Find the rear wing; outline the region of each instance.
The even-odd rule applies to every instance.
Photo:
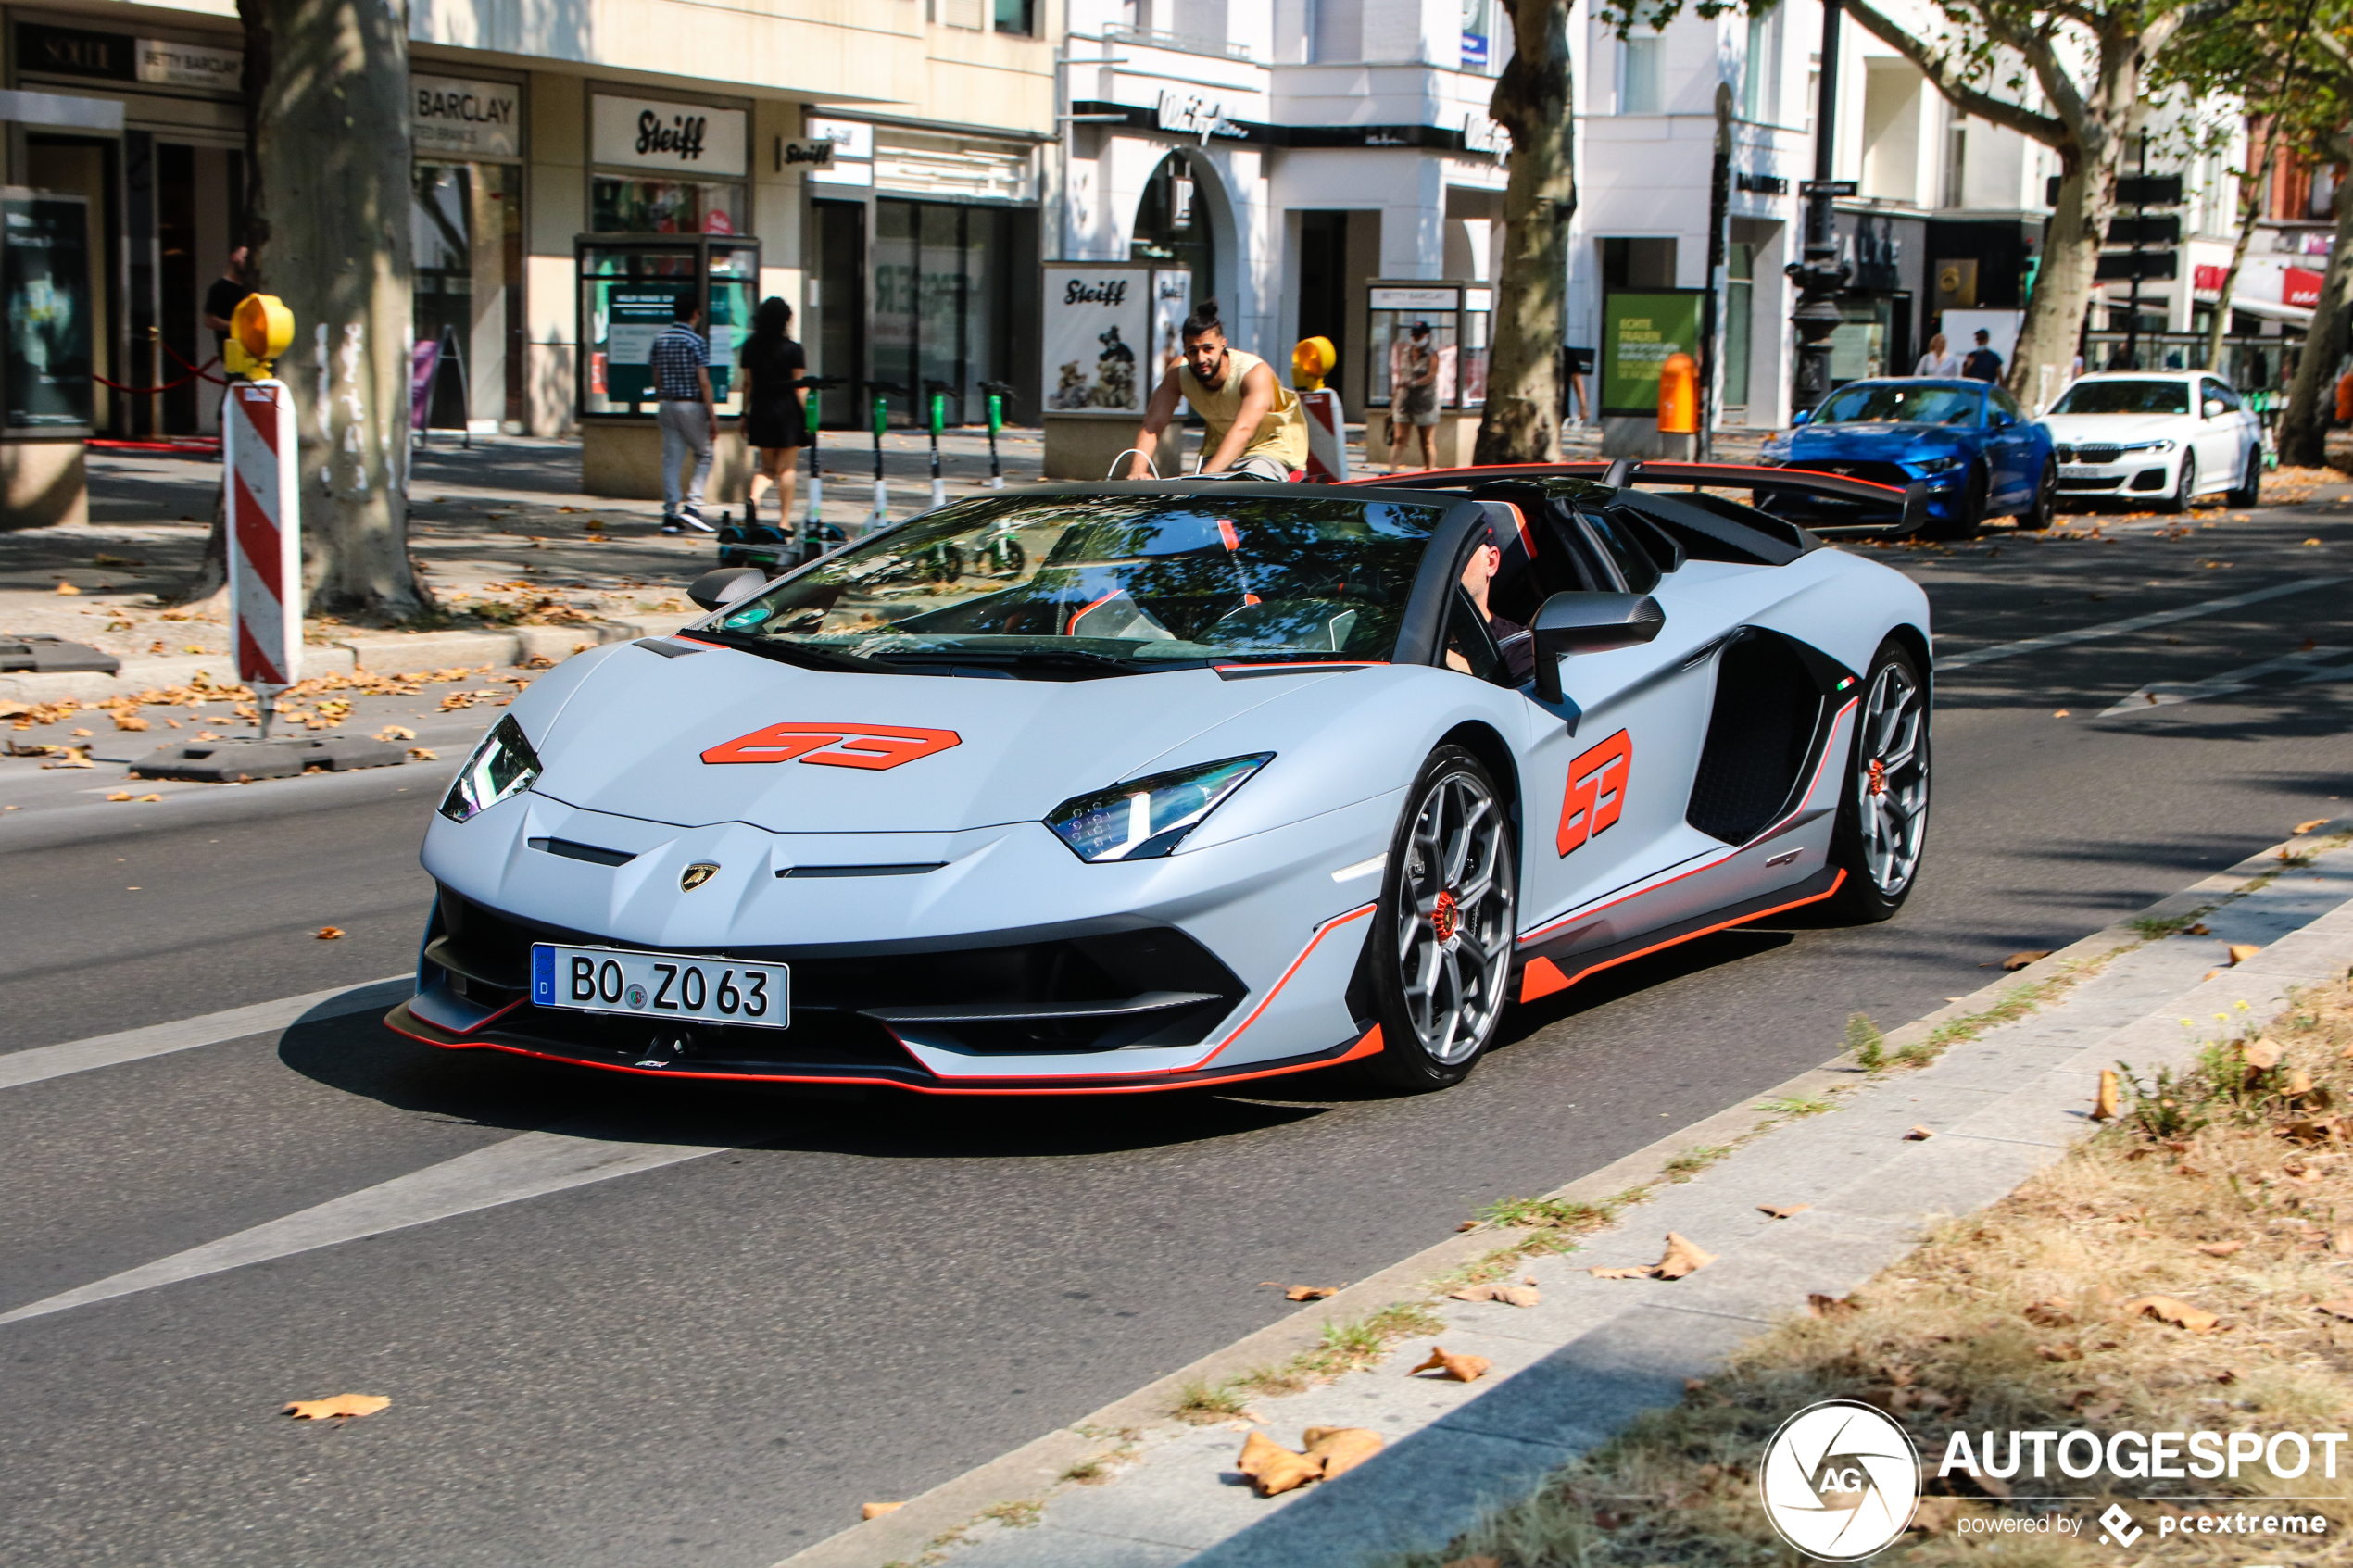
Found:
[[[1855,478],[1801,469],[1622,458],[1546,464],[1497,464],[1344,481],[1346,486],[1466,491],[1497,480],[1582,479],[1620,489],[1638,485],[1745,489],[1761,510],[1773,511],[1765,501],[1778,495],[1808,504],[1803,521],[1809,532],[1852,536],[1900,535],[1916,532],[1929,521],[1925,486],[1902,488]]]

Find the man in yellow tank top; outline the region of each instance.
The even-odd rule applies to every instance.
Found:
[[[1174,418],[1180,396],[1203,419],[1206,427],[1202,474],[1231,472],[1273,480],[1287,480],[1306,466],[1308,444],[1306,420],[1299,400],[1261,358],[1228,346],[1214,299],[1199,305],[1183,325],[1183,358],[1170,368],[1151,395],[1126,478],[1154,478],[1152,458],[1161,434]]]

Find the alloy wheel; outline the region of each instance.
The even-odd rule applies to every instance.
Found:
[[[1510,838],[1504,810],[1485,781],[1466,771],[1450,771],[1433,780],[1416,809],[1398,887],[1393,935],[1404,1009],[1423,1053],[1442,1067],[1461,1063],[1482,1048],[1504,1003],[1514,937],[1514,887],[1508,859]]]
[[[1864,861],[1880,893],[1892,898],[1905,890],[1918,868],[1924,839],[1929,797],[1925,694],[1905,668],[1891,661],[1881,668],[1869,691],[1861,714],[1856,787]]]

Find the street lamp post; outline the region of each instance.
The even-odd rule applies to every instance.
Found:
[[[1832,181],[1838,73],[1839,0],[1824,0],[1813,179],[1803,187],[1806,204],[1804,260],[1785,270],[1801,289],[1800,300],[1791,318],[1799,338],[1793,399],[1793,409],[1812,410],[1830,392],[1831,337],[1843,320],[1837,301],[1846,281],[1846,269],[1838,261],[1832,201],[1841,189]]]

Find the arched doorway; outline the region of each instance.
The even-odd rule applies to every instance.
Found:
[[[1217,297],[1214,234],[1212,226],[1212,203],[1201,183],[1216,176],[1200,166],[1191,154],[1179,150],[1166,156],[1149,177],[1139,199],[1130,245],[1130,259],[1189,269],[1193,303]]]

